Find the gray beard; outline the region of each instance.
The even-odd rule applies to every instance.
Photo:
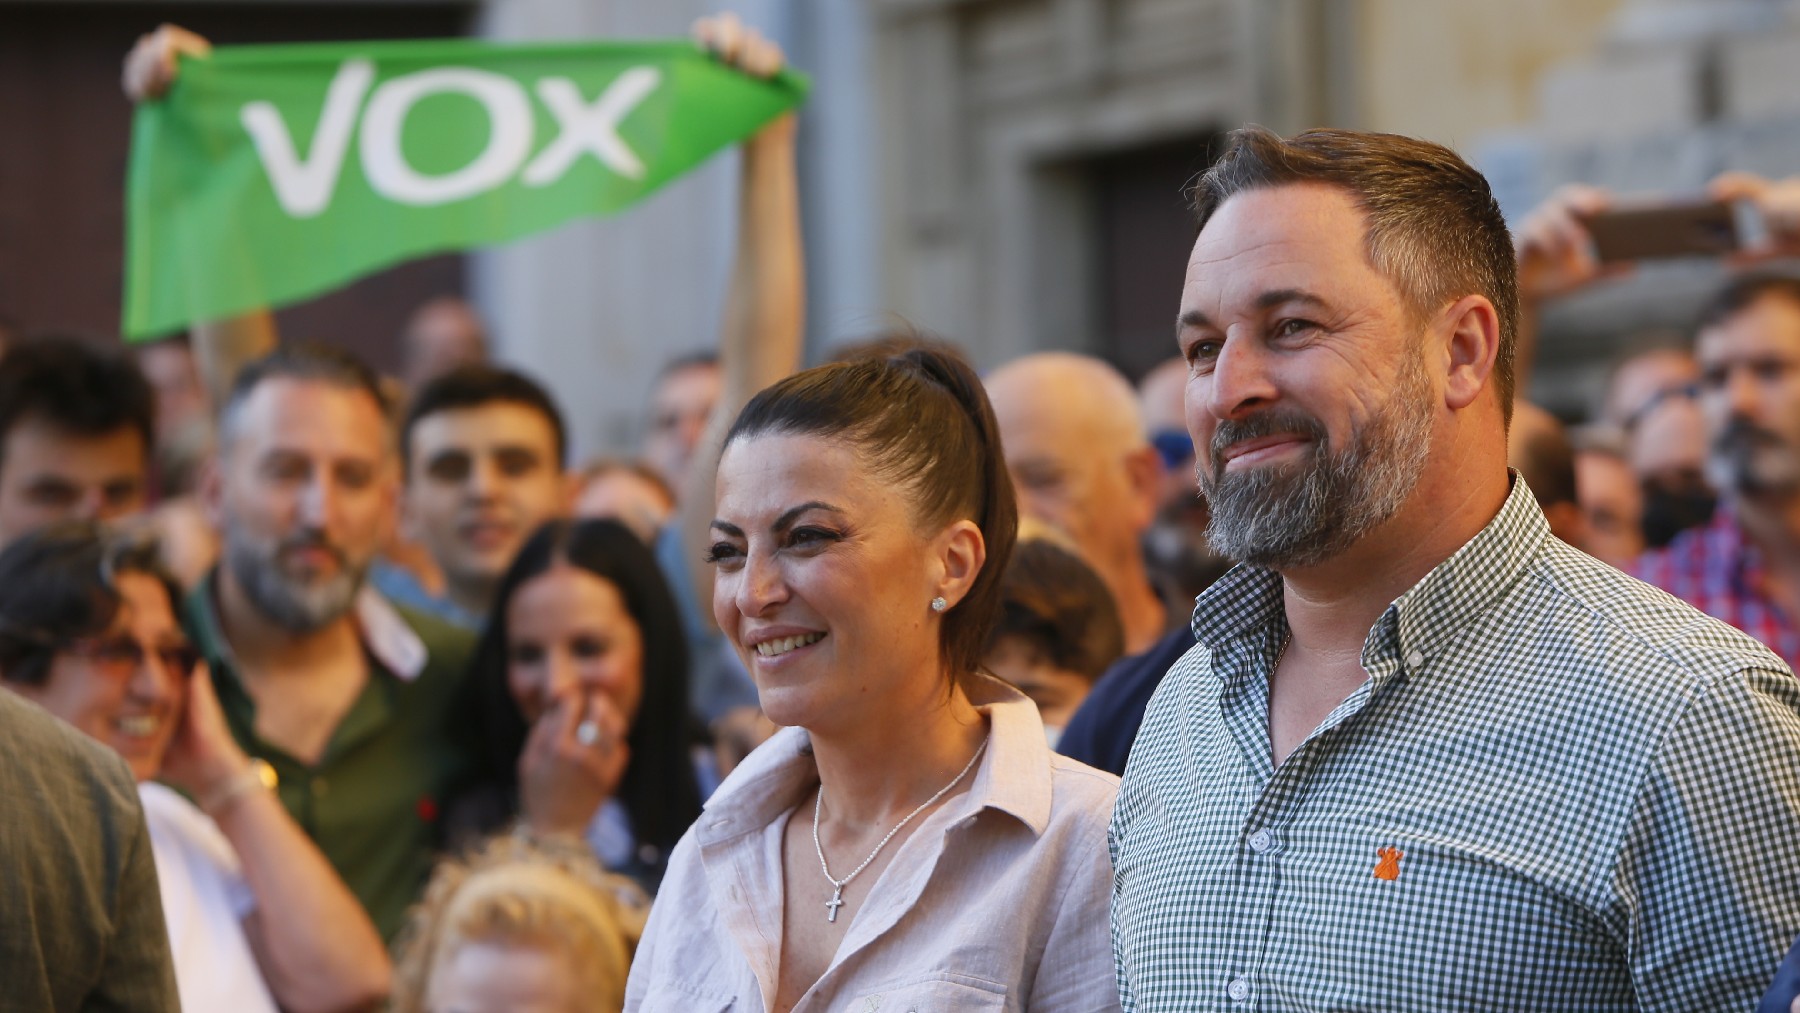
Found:
[[[337,576],[309,585],[293,580],[279,566],[279,548],[262,544],[228,521],[225,534],[224,563],[252,605],[268,622],[289,633],[304,635],[319,631],[349,612],[363,583],[367,567],[347,565]]]
[[[1216,552],[1233,559],[1273,569],[1317,566],[1343,553],[1374,528],[1390,519],[1416,488],[1428,457],[1433,424],[1423,363],[1414,359],[1404,370],[1400,384],[1378,414],[1353,435],[1352,446],[1332,452],[1323,426],[1314,418],[1279,408],[1241,422],[1222,422],[1214,433],[1211,458],[1217,462],[1223,448],[1244,439],[1293,431],[1310,438],[1309,459],[1295,467],[1262,467],[1235,474],[1197,468],[1200,489],[1212,508],[1207,537]]]

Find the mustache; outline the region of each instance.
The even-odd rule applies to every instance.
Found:
[[[1720,453],[1783,446],[1785,441],[1776,433],[1743,419],[1735,419],[1730,421],[1726,427],[1712,442],[1713,452]]]
[[[327,540],[321,532],[302,532],[277,543],[277,558],[284,557],[292,552],[304,550],[316,550],[326,552],[341,569],[348,566],[348,555],[343,549]]]
[[[1243,441],[1281,434],[1298,434],[1311,440],[1316,444],[1323,445],[1327,437],[1326,428],[1317,418],[1293,408],[1283,407],[1269,409],[1243,419],[1228,419],[1220,421],[1214,430],[1210,443],[1213,473],[1220,474],[1223,466],[1222,456],[1229,447]]]

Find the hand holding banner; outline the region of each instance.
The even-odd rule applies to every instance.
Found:
[[[808,83],[788,70],[766,81],[745,76],[684,42],[508,45],[455,41],[222,47],[205,59],[185,59],[167,98],[138,106],[128,179],[124,334],[135,339],[320,294],[376,269],[422,254],[509,241],[582,216],[619,211],[800,103]]]

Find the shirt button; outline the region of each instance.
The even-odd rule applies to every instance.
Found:
[[[1226,990],[1229,998],[1236,1002],[1242,1003],[1248,999],[1250,994],[1250,985],[1247,977],[1239,977],[1229,983]]]
[[[1423,666],[1425,662],[1425,655],[1419,650],[1415,649],[1408,654],[1406,661],[1407,667],[1415,671]]]
[[[1257,831],[1248,838],[1249,847],[1257,854],[1264,854],[1271,850],[1276,844],[1276,836],[1266,829]]]

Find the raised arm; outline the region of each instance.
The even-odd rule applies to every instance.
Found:
[[[720,346],[722,390],[679,492],[678,522],[698,615],[710,618],[712,575],[704,561],[714,507],[716,466],[725,433],[743,406],[756,392],[797,370],[801,359],[804,324],[804,278],[795,161],[795,117],[790,112],[769,124],[743,144],[737,242]],[[694,34],[701,45],[748,73],[767,77],[778,71],[784,62],[779,48],[739,22],[735,15],[727,14],[697,22]]]
[[[213,409],[222,405],[238,372],[246,364],[271,352],[279,341],[273,315],[263,308],[233,318],[196,324],[191,329],[195,357]],[[122,89],[133,103],[158,100],[165,95],[178,76],[179,56],[204,57],[212,53],[209,40],[178,26],[165,23],[152,32],[141,36],[125,59],[121,77]]]
[[[1628,269],[1602,267],[1593,252],[1591,238],[1580,218],[1603,211],[1613,203],[1610,193],[1595,187],[1572,183],[1558,189],[1523,220],[1515,233],[1520,309],[1515,365],[1518,391],[1526,391],[1537,350],[1540,313],[1544,304]]]

